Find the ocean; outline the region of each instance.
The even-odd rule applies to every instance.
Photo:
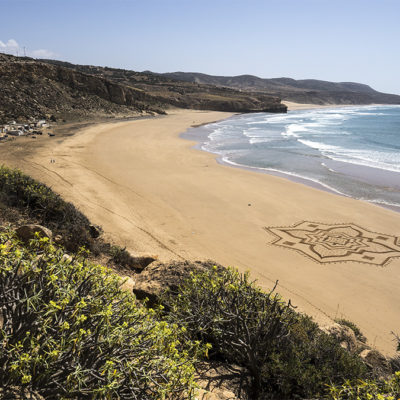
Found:
[[[400,106],[348,106],[342,107],[290,111],[286,114],[255,113],[237,115],[222,121],[191,129],[183,136],[200,142],[199,147],[203,150],[217,154],[220,162],[235,166],[286,177],[305,184],[339,194],[385,206],[400,211]]]

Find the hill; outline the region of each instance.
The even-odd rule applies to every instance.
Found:
[[[250,91],[248,92],[231,88],[223,87],[219,87],[212,84],[202,84],[187,82],[177,79],[173,79],[156,74],[149,71],[139,72],[122,69],[88,65],[79,65],[61,61],[53,60],[42,60],[43,62],[100,77],[121,85],[142,90],[146,93],[171,106],[182,108],[235,112],[286,112],[287,109],[285,105],[281,104],[280,98],[276,96],[271,96],[267,93],[257,93]]]
[[[0,123],[12,119],[21,119],[38,118],[53,115],[57,118],[68,120],[85,119],[98,116],[128,116],[164,113],[167,108],[175,107],[237,112],[252,112],[257,111],[286,112],[286,107],[280,103],[280,99],[263,94],[245,93],[232,89],[176,81],[149,73],[143,73],[102,67],[82,66],[50,60],[37,60],[30,58],[0,54],[0,90],[2,94],[0,101]]]
[[[48,115],[54,115],[58,118],[73,119],[107,115],[138,115],[144,113],[162,113],[166,103],[148,95],[141,90],[126,87],[103,78],[85,74],[59,66],[54,66],[31,59],[0,54],[0,90],[2,94],[0,98],[0,120],[38,118]]]
[[[253,75],[227,76],[213,76],[200,73],[182,72],[163,73],[161,76],[173,79],[200,84],[215,85],[221,87],[227,87],[239,90],[267,93],[281,98],[288,101],[311,104],[372,104],[376,103],[385,104],[400,104],[400,96],[378,92],[367,85],[353,82],[332,82],[312,79],[300,80],[285,78],[263,79]]]
[[[0,88],[2,95],[0,99],[0,123],[11,119],[22,120],[53,116],[57,119],[72,120],[109,116],[127,116],[161,114],[172,107],[235,112],[286,112],[286,106],[281,103],[281,99],[302,103],[321,104],[400,104],[400,96],[391,94],[380,93],[367,85],[351,82],[332,82],[317,80],[296,80],[289,78],[264,79],[250,75],[244,75],[231,77],[181,72],[159,74],[148,71],[140,72],[122,69],[87,65],[78,65],[56,60],[37,60],[26,57],[16,57],[0,53]]]

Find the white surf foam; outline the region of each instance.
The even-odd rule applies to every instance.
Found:
[[[315,183],[335,193],[339,194],[343,196],[350,197],[350,196],[318,180],[305,176],[291,172],[276,169],[272,168],[250,166],[234,162],[225,156],[220,159],[225,163],[244,168],[257,170],[274,172],[294,177],[298,178]]]
[[[287,126],[285,131],[281,133],[282,136],[287,137],[293,137],[297,138],[301,137],[299,135],[300,132],[307,132],[308,130],[306,126],[305,125],[295,124],[291,124]]]

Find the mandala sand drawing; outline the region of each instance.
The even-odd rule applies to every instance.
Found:
[[[343,262],[359,262],[384,266],[393,258],[400,257],[400,238],[394,236],[372,232],[353,224],[324,224],[304,221],[290,227],[265,227],[264,229],[276,237],[271,244],[298,251],[303,254],[320,263]]]

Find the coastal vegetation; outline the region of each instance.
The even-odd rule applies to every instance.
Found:
[[[22,390],[37,392],[47,398],[100,398],[140,399],[161,398],[173,394],[175,398],[191,398],[193,391],[193,361],[204,345],[183,339],[182,328],[163,321],[155,311],[135,302],[134,296],[121,289],[121,279],[106,268],[89,263],[79,255],[75,255],[72,261],[64,256],[64,252],[50,243],[48,238],[39,238],[31,240],[28,246],[21,245],[12,232],[2,232],[0,236],[0,303],[2,315],[2,325],[0,331],[0,387],[20,386]]]
[[[94,243],[90,234],[90,222],[74,205],[64,200],[47,186],[37,181],[18,170],[9,168],[5,166],[0,166],[0,201],[3,205],[3,211],[7,212],[7,208],[16,209],[23,213],[33,221],[45,226],[53,230],[62,237],[61,243],[65,246],[67,250],[76,251],[81,247],[84,246],[90,250],[94,251]]]
[[[211,357],[220,357],[229,362],[243,366],[248,373],[251,398],[306,398],[324,394],[328,382],[341,383],[348,379],[352,380],[366,377],[367,369],[359,357],[344,350],[336,340],[319,329],[317,325],[308,317],[295,312],[294,308],[273,290],[267,293],[258,288],[250,278],[248,273],[242,274],[233,269],[222,269],[215,267],[211,270],[193,274],[180,285],[177,293],[171,293],[163,300],[170,311],[170,322],[182,324],[186,329],[188,340],[199,340],[212,343]]]
[[[361,331],[357,325],[351,321],[344,318],[338,318],[334,321],[341,325],[343,325],[349,327],[353,331],[355,335],[358,340],[364,343],[366,343],[366,338]]]
[[[91,224],[87,217],[82,213],[71,203],[66,201],[46,185],[37,181],[19,170],[10,168],[3,165],[0,169],[0,219],[15,223],[21,221],[43,225],[49,228],[54,233],[57,243],[62,246],[68,251],[77,252],[83,247],[89,251],[93,256],[103,255],[109,257],[114,266],[125,267],[134,267],[137,262],[126,250],[117,245],[113,245],[98,238],[102,229]]]
[[[121,247],[103,243],[100,236],[91,234],[90,221],[71,204],[66,202],[49,188],[17,170],[1,166],[0,176],[0,314],[0,393],[38,394],[47,399],[76,398],[169,399],[196,398],[198,391],[196,368],[202,363],[221,363],[235,368],[239,377],[238,382],[232,389],[240,399],[317,399],[338,400],[397,399],[400,395],[400,372],[394,358],[389,374],[382,375],[365,363],[356,351],[345,349],[339,339],[322,331],[311,318],[296,311],[292,304],[277,293],[278,286],[267,292],[260,289],[248,274],[208,263],[174,281],[174,286],[159,296],[157,301],[138,300],[133,294],[122,289],[123,281],[114,270],[97,264],[95,257],[106,248],[111,261],[130,266],[130,254]],[[29,241],[21,241],[14,231],[21,222],[41,223],[63,238],[57,241],[37,235]],[[361,343],[365,341],[361,332],[351,321],[337,320],[353,331]]]
[[[400,372],[398,371],[388,379],[360,381],[354,383],[346,382],[340,386],[331,385],[329,388],[329,393],[326,398],[329,400],[397,400],[400,395]]]

